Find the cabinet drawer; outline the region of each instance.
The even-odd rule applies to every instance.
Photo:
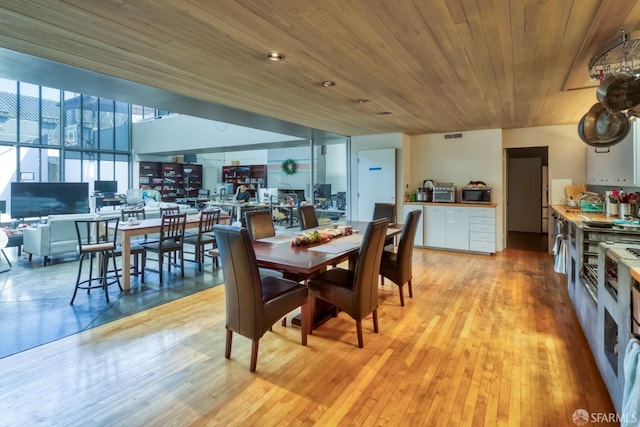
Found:
[[[469,216],[472,217],[488,217],[495,218],[495,209],[493,208],[469,208]]]
[[[496,243],[492,242],[472,241],[471,240],[469,249],[472,251],[477,252],[495,253],[495,244]]]
[[[495,243],[495,234],[490,232],[470,232],[469,235],[470,242],[479,241],[487,242],[491,242]]]
[[[473,232],[482,232],[494,234],[495,232],[495,224],[491,223],[472,223],[474,222],[470,223],[470,231]]]
[[[475,216],[471,216],[469,219],[470,224],[486,224],[490,225],[495,226],[495,217],[487,217]]]

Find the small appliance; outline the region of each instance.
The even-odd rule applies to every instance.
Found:
[[[492,190],[487,187],[463,187],[461,190],[461,203],[487,204],[491,204],[491,194]]]
[[[451,183],[438,183],[433,187],[432,200],[433,202],[450,203],[455,203],[456,195],[456,187]]]

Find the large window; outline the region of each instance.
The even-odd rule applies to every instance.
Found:
[[[17,181],[50,182],[88,182],[92,191],[93,181],[100,179],[118,181],[118,192],[125,193],[130,184],[130,156],[131,150],[129,104],[104,98],[4,79],[0,79],[0,161],[3,166],[0,171],[0,200],[7,200],[7,211],[10,212],[10,183]],[[4,214],[2,220],[9,219]]]

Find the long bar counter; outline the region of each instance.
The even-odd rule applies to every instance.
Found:
[[[626,229],[621,226],[614,225],[620,218],[616,216],[607,216],[601,213],[583,212],[576,208],[564,206],[552,206],[553,228],[554,238],[561,234],[567,247],[566,268],[568,293],[583,331],[588,341],[597,365],[610,394],[613,403],[619,414],[622,409],[622,400],[625,374],[623,370],[624,352],[631,336],[632,324],[631,314],[633,277],[633,271],[640,277],[640,259],[626,250],[631,247],[640,247],[640,229]]]

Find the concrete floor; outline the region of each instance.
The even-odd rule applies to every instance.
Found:
[[[17,248],[8,248],[4,250],[12,264],[11,270],[0,274],[0,353],[0,358],[38,346],[117,319],[151,308],[223,283],[222,269],[214,266],[211,258],[206,258],[204,272],[199,272],[195,262],[185,262],[185,278],[181,278],[179,268],[172,268],[171,273],[163,272],[163,285],[158,284],[157,261],[148,261],[145,276],[145,284],[141,284],[139,277],[132,276],[132,289],[122,293],[116,285],[109,286],[110,303],[106,302],[104,292],[100,289],[92,290],[89,296],[85,290],[79,290],[73,305],[70,305],[78,269],[79,256],[73,255],[52,257],[50,263],[44,268],[42,258],[34,256],[31,262],[25,257],[18,255]],[[0,254],[0,271],[8,266]],[[193,255],[186,254],[185,258],[193,259]]]

